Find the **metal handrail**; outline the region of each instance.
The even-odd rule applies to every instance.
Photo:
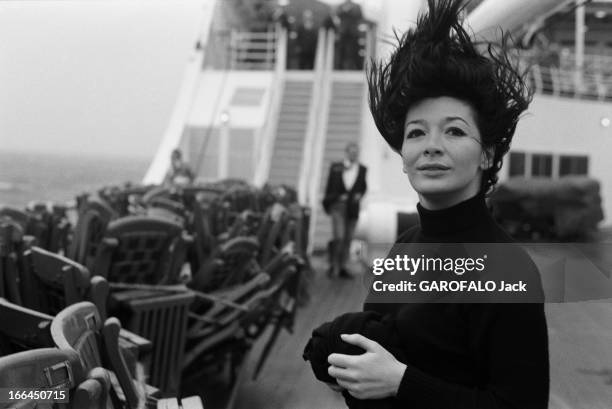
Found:
[[[604,101],[612,101],[612,75],[605,78],[602,73],[593,73],[581,71],[580,75],[576,75],[577,70],[543,66],[536,64],[531,67],[528,78],[533,85],[536,93],[540,94]]]
[[[274,143],[276,136],[278,121],[280,113],[282,97],[284,92],[285,75],[287,56],[287,31],[278,25],[277,28],[277,40],[275,54],[275,70],[268,103],[268,114],[259,136],[258,140],[257,157],[254,184],[258,186],[264,185],[267,180],[272,159]]]
[[[335,38],[335,33],[331,30],[327,30],[325,62],[321,77],[321,90],[320,109],[318,115],[318,125],[313,142],[313,150],[309,180],[308,198],[307,202],[311,210],[311,221],[309,227],[309,247],[308,251],[311,251],[314,241],[314,231],[317,221],[319,205],[319,191],[320,183],[328,122],[330,100],[331,98],[331,81],[334,64]]]
[[[232,30],[230,34],[230,65],[232,69],[259,69],[268,70],[273,69],[276,62],[276,55],[279,48],[279,30],[264,32],[249,32]]]
[[[323,84],[323,78],[325,66],[326,44],[326,36],[325,29],[321,28],[318,33],[317,46],[314,64],[314,74],[307,126],[304,144],[304,149],[298,182],[298,199],[300,203],[308,203],[309,191],[308,183],[311,178],[313,160],[312,155],[320,120],[319,112],[322,101],[321,99]]]

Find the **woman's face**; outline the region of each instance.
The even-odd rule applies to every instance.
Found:
[[[417,192],[424,207],[433,210],[448,207],[468,199],[477,194],[480,188],[482,171],[487,168],[487,162],[480,144],[481,138],[472,107],[464,101],[450,97],[439,97],[426,99],[416,104],[407,112],[404,129],[404,138],[401,151],[404,172],[408,175],[410,183]]]

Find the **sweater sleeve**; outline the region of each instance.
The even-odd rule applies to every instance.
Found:
[[[403,407],[409,408],[458,409],[544,409],[548,408],[549,388],[549,371],[548,338],[543,304],[467,304],[470,341],[475,353],[479,355],[476,364],[483,366],[481,370],[488,378],[480,388],[470,387],[452,383],[426,373],[408,363],[396,397]]]

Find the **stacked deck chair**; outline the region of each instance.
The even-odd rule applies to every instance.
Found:
[[[47,396],[52,395],[58,399],[57,403],[40,403],[32,394],[29,399],[23,399],[15,403],[0,403],[0,408],[53,408],[84,409],[98,409],[121,408],[110,404],[109,398],[111,385],[109,373],[99,366],[87,371],[81,365],[78,354],[72,351],[53,348],[40,348],[0,357],[0,384],[5,388],[16,390],[23,390],[27,388],[33,388],[43,392]]]
[[[150,383],[169,395],[179,391],[182,356],[185,340],[186,322],[188,309],[194,297],[181,283],[180,279],[185,257],[187,244],[193,239],[185,232],[180,224],[162,218],[146,216],[130,216],[114,220],[108,225],[96,256],[95,274],[105,277],[111,284],[110,310],[117,315],[128,329],[152,341],[153,345],[150,373]]]
[[[145,383],[144,375],[140,370],[135,374],[129,371],[119,344],[119,336],[121,325],[118,319],[114,317],[102,320],[95,306],[87,302],[81,302],[73,305],[60,312],[53,320],[51,326],[51,335],[56,346],[61,349],[76,352],[79,357],[83,367],[86,371],[101,366],[109,370],[112,376],[113,383],[116,387],[111,390],[111,399],[115,407],[123,407],[127,409],[135,409],[143,407],[143,402],[148,408],[171,407],[179,407],[179,401],[175,398],[158,399],[155,389],[151,388]],[[182,407],[195,409],[202,408],[201,400],[197,397],[182,399]]]
[[[0,258],[0,262],[3,266],[3,287],[7,290],[2,292],[6,301],[30,310],[33,310],[51,317],[67,306],[81,301],[88,300],[94,302],[105,317],[108,292],[108,284],[103,277],[91,276],[88,270],[83,266],[65,257],[24,243],[23,237],[13,237],[12,245],[14,250]],[[130,368],[134,369],[138,361],[146,362],[150,360],[151,342],[131,332],[122,330],[120,340],[121,345],[125,352]],[[10,229],[11,225],[3,224],[0,228],[0,235]],[[13,323],[19,327],[19,320],[14,320]]]
[[[197,297],[190,310],[185,357],[183,364],[185,377],[192,379],[207,372],[213,376],[223,373],[222,368],[229,369],[229,382],[231,390],[226,407],[232,407],[240,381],[246,376],[244,364],[254,342],[271,326],[272,330],[261,355],[257,360],[256,377],[272,349],[281,330],[286,329],[291,331],[295,315],[300,278],[305,264],[296,250],[299,229],[298,224],[285,207],[273,201],[266,202],[252,190],[240,185],[227,194],[221,195],[206,203],[199,202],[192,210],[194,216],[192,229],[199,265],[188,285]],[[261,203],[266,203],[267,208],[262,208]]]

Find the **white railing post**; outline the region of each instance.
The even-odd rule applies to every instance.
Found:
[[[317,46],[314,63],[314,74],[307,126],[304,143],[304,148],[298,181],[298,199],[300,203],[307,203],[309,199],[309,185],[310,175],[312,171],[312,159],[313,146],[315,143],[318,125],[321,120],[319,113],[321,104],[321,95],[323,87],[323,78],[325,66],[326,42],[326,38],[325,29],[321,28],[318,33]]]
[[[531,71],[533,76],[534,80],[535,89],[536,93],[543,93],[543,83],[542,79],[540,66],[538,64],[534,64]]]
[[[317,223],[319,204],[319,192],[323,161],[323,157],[325,152],[325,142],[327,138],[327,130],[332,83],[332,73],[334,65],[335,33],[331,30],[327,30],[325,61],[323,72],[321,76],[321,93],[318,125],[314,140],[311,166],[309,174],[308,204],[311,209],[311,216],[309,234],[309,251],[311,251],[314,241],[314,229]]]
[[[552,83],[552,95],[556,96],[560,96],[561,84],[559,72],[559,69],[551,66],[550,70]]]
[[[274,74],[270,90],[268,104],[268,114],[259,134],[258,140],[257,157],[257,162],[254,179],[254,184],[258,186],[263,186],[267,181],[272,158],[273,148],[276,137],[277,128],[284,88],[287,54],[287,32],[279,26],[277,29],[277,38],[275,54],[275,67]]]

